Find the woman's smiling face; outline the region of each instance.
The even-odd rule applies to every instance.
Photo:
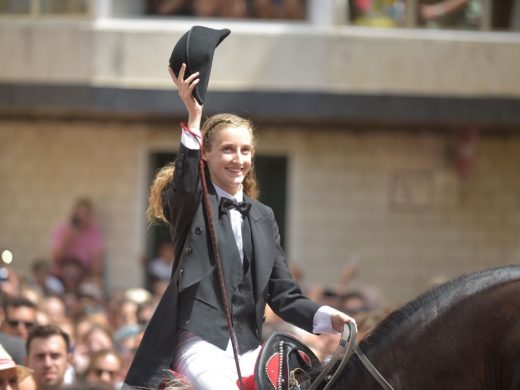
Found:
[[[204,156],[207,163],[212,182],[229,194],[234,195],[241,189],[243,180],[251,168],[253,151],[252,138],[250,130],[245,127],[224,127],[221,129],[217,130],[213,138],[210,149],[205,151]]]

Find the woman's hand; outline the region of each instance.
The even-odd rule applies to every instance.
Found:
[[[340,311],[337,311],[331,315],[331,320],[332,326],[334,330],[340,333],[343,333],[344,325],[348,323],[352,323],[356,326],[356,322],[355,319]]]
[[[179,72],[179,76],[177,78],[171,67],[167,67],[172,80],[178,88],[179,95],[187,110],[189,116],[187,125],[191,129],[200,129],[202,114],[202,107],[193,96],[193,92],[196,86],[200,82],[198,71],[185,79],[184,77],[186,69],[186,64],[183,63]]]
[[[468,0],[443,0],[433,4],[425,4],[420,7],[420,14],[423,20],[428,21],[437,19],[445,16],[450,14],[467,5]]]
[[[433,20],[434,20],[444,15],[444,9],[442,5],[443,4],[424,4],[420,6],[420,14],[422,19],[427,22]]]

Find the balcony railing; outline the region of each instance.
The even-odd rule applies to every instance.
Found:
[[[316,25],[326,25],[331,26],[344,25],[382,27],[398,27],[475,30],[479,31],[502,30],[520,31],[520,6],[514,6],[515,0],[31,0],[30,0],[0,0],[0,17],[65,18],[107,19],[114,18],[158,18],[162,19],[186,17],[207,18],[222,18],[243,20],[278,21],[296,21]]]

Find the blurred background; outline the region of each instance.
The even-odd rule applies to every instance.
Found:
[[[400,305],[439,282],[469,271],[520,262],[520,0],[175,0],[0,0],[0,246],[10,277],[28,283],[37,263],[47,264],[49,277],[56,277],[66,292],[75,291],[86,276],[106,297],[138,286],[159,295],[172,262],[166,226],[148,226],[145,217],[148,187],[156,170],[174,158],[185,113],[165,68],[175,42],[193,25],[231,29],[231,35],[216,49],[204,114],[228,111],[253,119],[258,131],[257,165],[263,201],[274,208],[291,266],[309,292],[319,290],[323,299],[350,291],[370,291],[390,305]],[[90,233],[76,254],[64,250],[78,232],[71,232],[84,205]],[[67,273],[55,264],[68,264]]]

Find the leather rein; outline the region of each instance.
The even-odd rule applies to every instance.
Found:
[[[346,323],[338,347],[330,360],[323,369],[320,374],[311,385],[308,390],[316,390],[326,381],[326,385],[321,390],[329,390],[337,380],[344,367],[354,353],[356,354],[363,365],[384,390],[395,390],[370,361],[360,348],[356,344],[357,328],[354,323]]]

